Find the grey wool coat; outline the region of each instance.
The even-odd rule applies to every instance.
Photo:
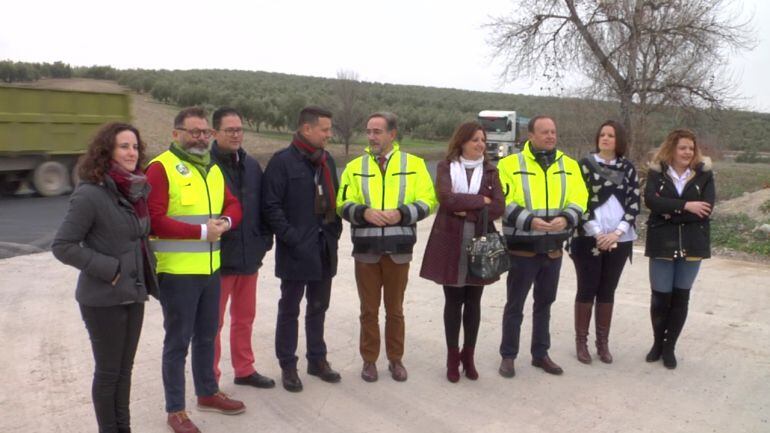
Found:
[[[80,270],[76,291],[76,300],[83,305],[97,307],[111,306],[146,301],[149,294],[157,295],[158,285],[155,273],[155,260],[148,248],[142,248],[142,240],[146,241],[150,230],[148,217],[146,224],[141,224],[131,203],[120,194],[111,178],[106,178],[104,182],[97,184],[81,182],[71,196],[69,208],[52,244],[52,251],[57,259]],[[119,278],[113,287],[112,282],[119,273]]]

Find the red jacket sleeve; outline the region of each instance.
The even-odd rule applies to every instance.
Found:
[[[231,229],[237,227],[240,223],[242,219],[242,209],[240,204],[238,200],[231,192],[229,188],[225,184],[225,197],[223,205],[223,209],[221,215],[229,217],[231,221]]]
[[[200,239],[201,235],[201,229],[200,225],[181,222],[173,219],[167,216],[169,196],[168,191],[168,180],[164,168],[160,162],[155,162],[150,165],[146,171],[148,182],[152,187],[148,198],[148,207],[151,223],[151,231],[153,235],[164,238],[173,239]]]

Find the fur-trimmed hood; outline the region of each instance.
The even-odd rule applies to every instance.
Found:
[[[712,170],[713,163],[711,158],[707,156],[703,156],[701,162],[696,166],[695,171],[704,172],[708,172]],[[647,164],[649,169],[653,171],[659,172],[663,172],[663,165],[666,165],[659,161],[652,161]]]

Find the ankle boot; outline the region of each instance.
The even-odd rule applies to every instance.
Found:
[[[582,363],[589,364],[593,361],[587,347],[587,341],[592,311],[593,303],[575,302],[574,308],[575,322],[575,336],[577,358]]]
[[[459,366],[461,357],[460,352],[458,347],[454,347],[452,348],[448,348],[447,363],[447,378],[450,382],[454,383],[459,381],[460,377]]]
[[[461,355],[461,360],[463,367],[464,373],[467,378],[473,380],[477,380],[479,376],[478,372],[475,366],[474,355],[474,347],[464,346]]]
[[[677,366],[677,360],[675,356],[675,346],[683,328],[688,312],[690,290],[686,290],[674,288],[672,293],[671,302],[671,306],[666,324],[666,335],[662,347],[662,356],[664,366],[669,369],[675,369]]]
[[[653,362],[657,361],[661,358],[663,341],[665,337],[666,323],[670,307],[672,294],[660,292],[653,290],[651,296],[650,313],[652,326],[653,330],[654,342],[652,347],[645,358],[647,362]]]
[[[596,309],[595,325],[596,329],[596,342],[597,353],[601,361],[605,363],[612,363],[613,359],[608,347],[608,341],[613,309],[613,303],[600,303],[596,302]]]

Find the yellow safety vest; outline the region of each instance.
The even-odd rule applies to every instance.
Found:
[[[588,195],[580,168],[576,161],[557,149],[554,162],[544,171],[532,152],[530,143],[526,142],[522,151],[504,158],[498,164],[498,170],[505,197],[506,208],[503,217],[503,232],[508,238],[516,237],[518,241],[524,241],[528,237],[533,238],[547,236],[567,237],[571,229],[548,233],[524,229],[526,222],[535,216],[549,220],[557,216],[565,216],[573,228],[577,225],[587,205]]]
[[[354,252],[359,252],[363,247],[367,252],[390,253],[400,253],[409,252],[416,239],[415,223],[426,217],[436,208],[437,200],[432,180],[423,159],[400,150],[399,143],[393,142],[394,148],[383,175],[375,158],[367,148],[365,154],[348,163],[342,175],[337,198],[337,212],[345,219],[351,222],[351,235],[354,245]],[[363,220],[362,213],[363,208],[372,208],[381,210],[400,209],[405,217],[399,225],[383,227],[371,226]],[[375,243],[372,238],[390,238],[384,242],[380,241]]]
[[[220,168],[216,165],[211,166],[205,179],[197,168],[187,162],[182,160],[169,150],[154,158],[150,163],[159,162],[163,165],[168,180],[169,190],[169,198],[167,216],[175,220],[190,224],[205,224],[209,218],[219,218],[223,207],[225,194],[225,181]],[[211,275],[220,268],[220,242],[210,242],[198,239],[169,239],[152,236],[149,241],[157,260],[157,273],[165,273],[185,275]]]

